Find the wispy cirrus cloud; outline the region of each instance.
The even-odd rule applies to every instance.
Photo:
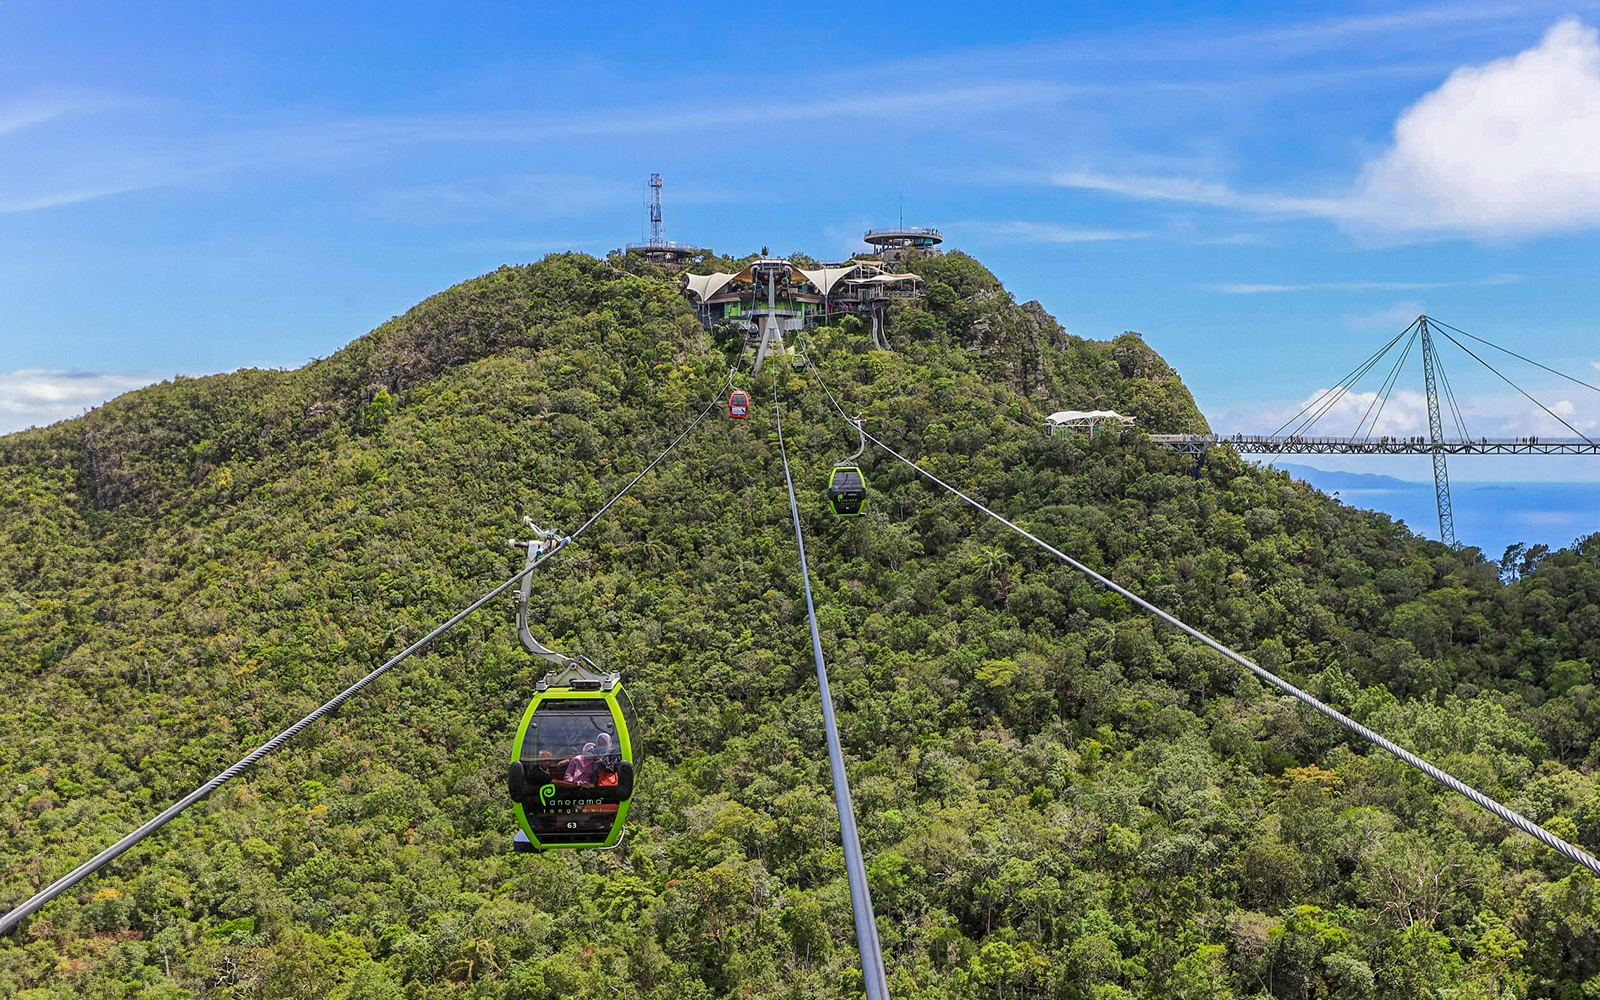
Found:
[[[1064,244],[1145,239],[1151,235],[1149,232],[1068,227],[1063,225],[1020,220],[987,221],[969,220],[955,223],[953,227],[964,233],[1001,237],[1020,242],[1051,244]]]
[[[1297,215],[1330,216],[1337,213],[1341,203],[1337,198],[1240,192],[1223,183],[1192,178],[1148,176],[1109,175],[1085,170],[1055,172],[1049,175],[1049,182],[1057,186],[1110,193],[1141,200],[1166,201],[1220,208],[1241,209],[1268,215]]]
[[[400,115],[271,124],[228,132],[185,131],[182,138],[155,138],[119,119],[90,122],[83,133],[52,143],[34,143],[10,157],[0,147],[0,213],[16,213],[69,205],[121,193],[158,188],[226,173],[267,173],[343,165],[355,158],[381,158],[400,150],[444,144],[514,145],[578,139],[659,135],[702,136],[729,129],[815,121],[844,121],[932,129],[961,118],[1047,105],[1106,89],[1100,86],[1045,79],[1010,79],[881,90],[814,100],[758,102],[705,99],[589,108],[562,115]],[[419,192],[421,196],[484,204],[517,194],[519,174],[468,180]],[[639,193],[633,183],[581,177],[570,193],[577,200],[632,198]],[[0,134],[10,120],[19,128],[65,113],[67,103],[19,105],[9,118],[0,106]],[[734,200],[727,189],[686,185],[672,194],[680,202]],[[522,178],[534,186],[555,175],[542,174]]]
[[[1407,326],[1425,312],[1425,305],[1419,300],[1406,300],[1386,308],[1349,317],[1348,323],[1351,327],[1358,330],[1382,328],[1389,329],[1399,329]]]
[[[1194,286],[1200,290],[1228,294],[1274,294],[1317,291],[1367,292],[1376,291],[1421,291],[1463,287],[1513,284],[1523,280],[1520,275],[1501,274],[1459,281],[1406,282],[1402,281],[1362,281],[1283,283],[1204,283]]]
[[[25,99],[16,99],[0,105],[0,135],[48,121],[72,111],[78,102],[58,97],[34,97]]]
[[[165,377],[152,372],[132,371],[77,371],[32,368],[0,373],[0,434],[37,426],[43,426],[76,416],[126,392],[152,384]]]

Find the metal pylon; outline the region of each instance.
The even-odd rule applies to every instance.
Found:
[[[774,348],[781,354],[784,350],[781,328],[776,315],[775,284],[776,276],[769,268],[767,274],[767,311],[761,322],[761,339],[751,374],[759,374],[763,363],[769,352]]]
[[[1441,541],[1452,547],[1457,544],[1453,524],[1453,512],[1444,447],[1444,438],[1436,385],[1435,364],[1435,351],[1426,315],[1419,318],[1430,438],[1430,453],[1432,458]]]

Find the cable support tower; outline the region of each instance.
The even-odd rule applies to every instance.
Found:
[[[1600,875],[1600,860],[1388,739],[1352,719],[1303,690],[1068,555],[912,461],[869,432],[862,430],[864,438],[920,475],[1047,552],[1076,571],[1249,671],[1257,678],[1306,705],[1343,728],[1383,750],[1448,789],[1458,793],[1505,822],[1596,875]],[[842,419],[853,422],[826,385],[820,373],[813,364],[813,371]]]
[[[701,413],[658,455],[570,535],[550,534],[548,547],[528,561],[524,568],[498,585],[377,668],[130,833],[0,917],[0,936],[17,928],[23,920],[160,829],[164,825],[267,756],[281,748],[312,723],[328,715],[387,672],[434,642],[475,612],[523,580],[547,560],[579,538],[629,492],[643,477],[659,465],[703,420],[721,401],[721,395],[732,382],[736,371],[731,369],[721,389]]]
[[[778,389],[775,383],[773,397],[779,444],[799,558],[815,668],[818,680],[836,803],[841,825],[841,839],[846,859],[847,876],[867,1000],[889,1000],[884,965],[856,822],[813,601],[801,522],[783,435]]]
[[[1450,491],[1446,455],[1443,449],[1444,435],[1440,413],[1435,364],[1435,351],[1426,315],[1417,320],[1421,335],[1421,352],[1425,383],[1426,403],[1429,426],[1432,464],[1441,541],[1452,548],[1457,546],[1453,523],[1453,509]]]

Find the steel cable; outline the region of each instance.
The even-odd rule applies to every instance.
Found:
[[[1454,331],[1504,353],[1556,375],[1576,384],[1595,391],[1600,392],[1600,387],[1583,381],[1510,350],[1429,316],[1429,322]]]
[[[1276,436],[1299,419],[1304,414],[1320,404],[1332,394],[1338,395],[1327,404],[1331,406],[1348,388],[1345,383],[1352,385],[1362,377],[1397,343],[1410,332],[1418,321],[1414,322],[1345,376],[1340,381],[1307,404],[1296,414],[1286,421],[1269,436]]]
[[[1368,440],[1374,431],[1397,380],[1417,336],[1414,332],[1381,388],[1381,400],[1377,393],[1351,436],[1352,441],[1366,423],[1369,415],[1373,420],[1362,440]],[[1374,407],[1376,407],[1376,415],[1372,417]]]
[[[161,828],[165,824],[268,755],[285,745],[307,726],[332,712],[381,676],[415,654],[522,579],[585,532],[644,477],[672,452],[720,401],[719,395],[653,460],[572,534],[559,540],[547,552],[382,665],[378,667],[141,826],[0,917],[0,936],[10,932],[30,915]],[[732,382],[734,373],[730,371],[724,390]]]
[[[1508,824],[1525,833],[1595,874],[1600,876],[1600,860],[1363,725],[1348,717],[1306,692],[1064,553],[918,465],[863,428],[861,434],[885,452],[923,476],[1051,554],[1072,568],[1246,669],[1263,681],[1300,701],[1347,730],[1366,740],[1445,787],[1467,798]],[[835,401],[835,406],[843,419],[850,419]]]
[[[846,859],[847,876],[866,992],[868,1000],[889,1000],[886,977],[854,811],[820,638],[810,583],[803,533],[782,430],[781,408],[775,381],[773,398],[779,443],[798,551],[815,668],[818,679],[835,797],[841,825],[841,839]]]
[[[1457,340],[1448,332],[1441,330],[1444,336],[1475,360],[1481,364],[1525,397],[1536,404],[1541,409],[1591,445],[1595,443],[1575,427],[1508,378],[1471,350],[1467,348]]]

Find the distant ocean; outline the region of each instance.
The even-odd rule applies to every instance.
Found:
[[[1517,543],[1545,544],[1554,549],[1566,547],[1585,536],[1600,531],[1600,482],[1531,482],[1497,483],[1454,481],[1451,490],[1456,535],[1460,544],[1479,547],[1487,558],[1498,560],[1507,546]],[[1348,506],[1377,510],[1405,523],[1411,530],[1434,540],[1440,536],[1432,483],[1409,482],[1386,476],[1326,471],[1277,462],[1276,467],[1332,495]]]

